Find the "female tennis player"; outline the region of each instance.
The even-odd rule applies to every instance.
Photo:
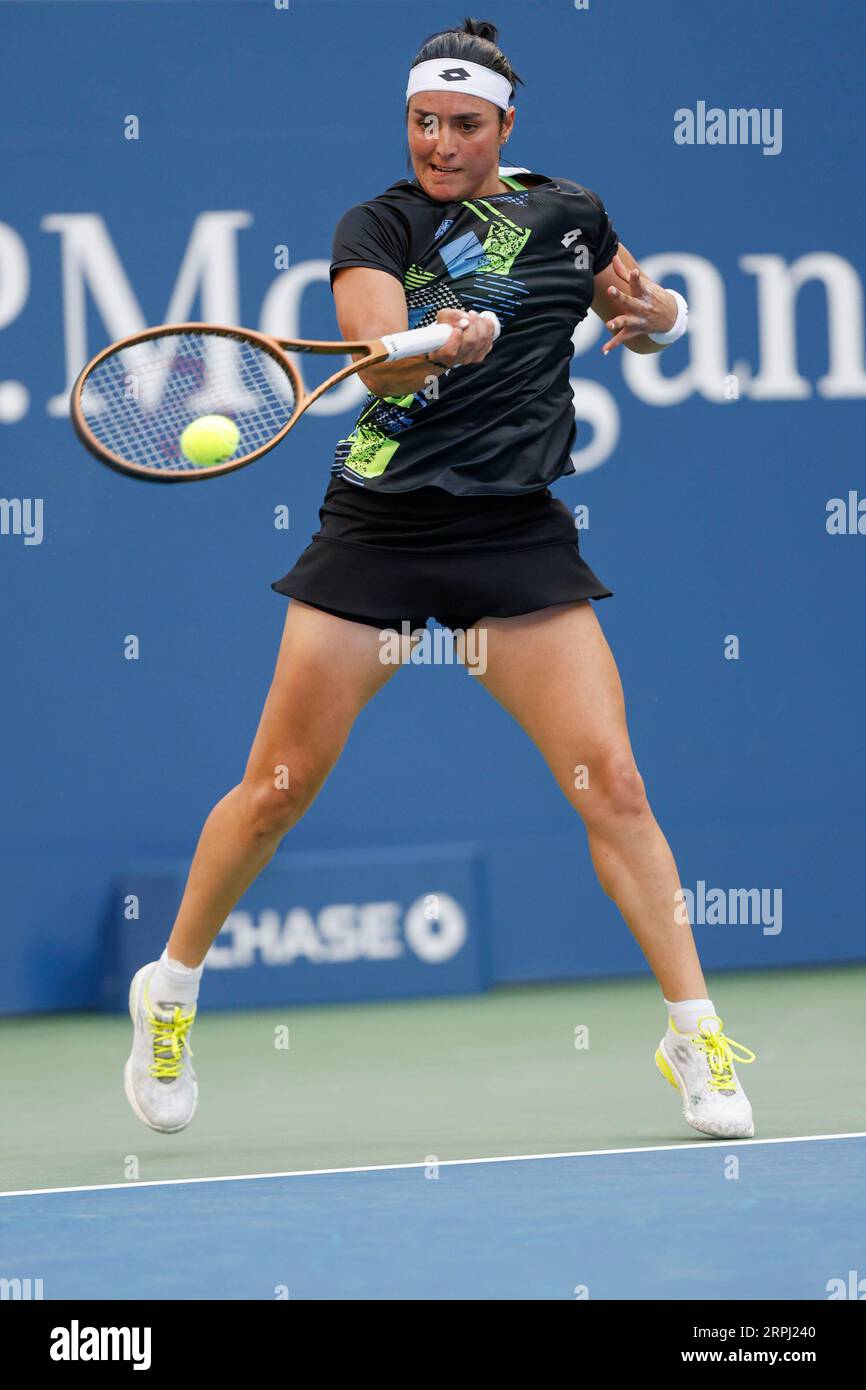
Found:
[[[337,447],[317,532],[290,572],[271,587],[291,598],[275,670],[243,779],[213,809],[202,830],[178,915],[161,958],[136,972],[129,991],[135,1042],[125,1070],[126,1094],[138,1118],[162,1133],[182,1130],[193,1116],[198,1095],[189,1042],[205,955],[229,913],[319,793],[361,709],[400,669],[382,661],[382,629],[423,628],[431,615],[451,630],[483,629],[487,668],[475,677],[529,734],[585,827],[598,879],[632,930],[661,988],[668,1024],[655,1056],[657,1067],[682,1096],[684,1120],[705,1135],[732,1138],[754,1134],[752,1112],[733,1065],[755,1055],[726,1036],[702,974],[672,853],[651,811],[630,744],[618,670],[590,602],[612,595],[580,555],[572,514],[548,486],[570,471],[575,422],[569,375],[573,330],[592,307],[610,331],[603,351],[659,352],[686,329],[686,301],[649,280],[622,244],[598,195],[574,182],[499,163],[516,121],[512,100],[519,78],[497,45],[495,25],[466,19],[462,28],[439,32],[425,42],[409,70],[406,116],[413,175],[345,213],[336,228],[330,277],[343,338],[372,338],[437,321],[453,326],[446,344],[429,355],[374,367],[361,375],[369,393],[351,433]],[[496,345],[485,310],[494,310],[502,326]],[[576,790],[576,766],[589,769]]]

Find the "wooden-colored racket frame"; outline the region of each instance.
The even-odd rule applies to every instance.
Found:
[[[187,322],[160,325],[123,338],[105,348],[89,361],[77,378],[70,397],[71,422],[78,438],[91,454],[117,472],[155,482],[180,482],[204,480],[235,471],[257,460],[281,442],[306,410],[327,390],[349,376],[389,359],[389,350],[381,339],[354,341],[330,341],[278,339],[254,330],[210,323]],[[264,445],[242,457],[199,469],[179,470],[152,470],[125,460],[114,454],[97,439],[84,417],[81,401],[83,388],[90,374],[107,357],[154,338],[193,332],[248,340],[270,355],[288,373],[295,392],[295,409],[286,424]],[[361,353],[361,358],[350,363],[308,393],[299,370],[287,352],[306,352],[318,355]]]

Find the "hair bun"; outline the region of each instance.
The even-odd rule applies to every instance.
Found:
[[[517,84],[523,85],[523,79],[515,72],[507,58],[498,47],[498,28],[492,22],[466,17],[462,28],[443,30],[428,36],[412,62],[411,68],[425,61],[445,59],[457,62],[461,61],[474,62],[504,76],[511,85],[513,95]],[[500,126],[503,121],[500,113]]]
[[[498,44],[498,27],[491,22],[466,18],[464,22],[464,32],[486,40],[494,44]]]

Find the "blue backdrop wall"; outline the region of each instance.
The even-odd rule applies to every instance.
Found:
[[[334,442],[351,424],[362,389],[352,384],[324,401],[290,446],[207,487],[147,488],[107,472],[73,441],[64,403],[75,372],[101,344],[146,324],[194,316],[316,338],[337,335],[327,270],[332,230],[341,212],[406,175],[403,94],[408,63],[429,32],[461,20],[465,7],[424,3],[91,3],[2,5],[0,281],[0,600],[4,614],[0,1010],[85,1006],[99,999],[105,926],[126,873],[188,860],[209,807],[240,778],[274,661],[287,601],[270,591],[314,531]],[[696,892],[696,936],[707,967],[863,958],[861,883],[866,776],[862,731],[864,686],[863,237],[861,18],[844,0],[721,4],[485,0],[480,12],[500,25],[502,45],[523,78],[511,162],[599,191],[624,242],[655,276],[689,294],[693,331],[661,358],[600,357],[601,327],[593,319],[575,337],[576,473],[554,489],[572,507],[588,507],[582,551],[616,596],[595,607],[622,671],[635,755],[686,887]],[[582,827],[527,739],[459,666],[407,667],[362,714],[337,770],[283,849],[316,855],[393,847],[403,883],[415,847],[461,846],[472,862],[487,979],[514,980],[644,969],[641,955],[593,874]],[[701,143],[711,108],[765,111],[764,144]],[[699,908],[709,891],[763,890],[761,914],[723,925]],[[420,875],[397,893],[404,905],[438,880]],[[125,658],[128,636],[139,638],[139,660]]]

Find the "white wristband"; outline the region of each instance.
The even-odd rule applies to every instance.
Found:
[[[648,333],[649,338],[656,343],[666,345],[674,342],[685,333],[688,321],[688,305],[684,297],[674,290],[666,291],[673,296],[677,303],[677,315],[676,320],[672,328],[665,332]]]

